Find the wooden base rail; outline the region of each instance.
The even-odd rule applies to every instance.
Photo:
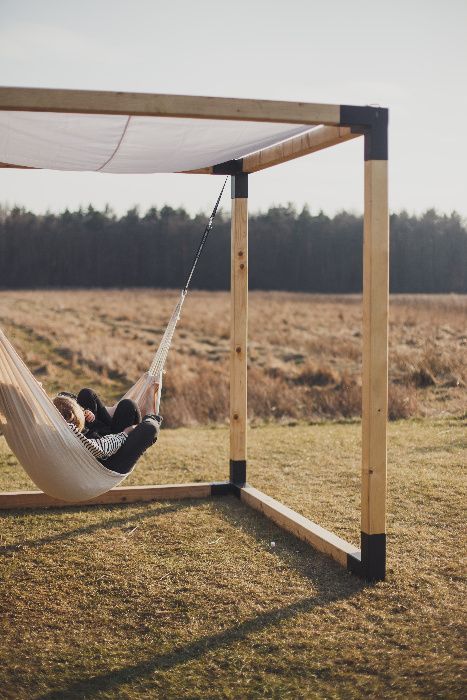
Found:
[[[385,535],[367,535],[362,533],[363,551],[248,484],[241,486],[229,481],[221,482],[204,482],[180,484],[148,485],[124,487],[117,487],[98,497],[84,502],[67,502],[53,498],[40,491],[20,491],[0,492],[0,510],[9,510],[51,508],[62,508],[78,506],[92,506],[147,502],[157,500],[168,500],[198,498],[208,498],[214,496],[234,495],[247,505],[260,512],[281,528],[307,543],[319,551],[329,556],[345,568],[370,581],[384,580],[385,552]],[[362,552],[365,558],[362,562]]]
[[[101,505],[133,503],[167,499],[204,498],[214,495],[230,492],[230,486],[229,482],[212,483],[208,482],[197,483],[154,485],[148,485],[124,487],[117,487],[102,495],[91,500],[83,502],[67,502],[53,498],[40,491],[24,491],[0,492],[0,510],[9,509],[36,508],[48,508],[67,507],[79,505]]]
[[[311,545],[316,549],[328,555],[344,567],[348,568],[349,557],[359,558],[360,550],[339,537],[258,490],[250,486],[246,486],[239,489],[240,499],[251,507],[259,511],[274,522],[280,527]]]

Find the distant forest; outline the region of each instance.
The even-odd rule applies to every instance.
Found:
[[[93,287],[145,287],[178,288],[182,286],[206,222],[205,215],[190,216],[183,210],[165,206],[160,209],[152,208],[143,215],[134,208],[118,219],[109,208],[102,212],[91,208],[58,214],[36,215],[20,208],[0,210],[0,288]],[[251,289],[300,291],[326,293],[359,293],[362,286],[362,217],[342,212],[330,218],[323,213],[312,215],[306,207],[299,213],[291,206],[280,206],[249,216],[249,280]],[[467,227],[456,212],[448,216],[430,210],[417,218],[404,212],[391,215],[390,289],[394,293],[467,293]],[[193,280],[193,288],[220,290],[230,288],[230,219],[219,213]]]

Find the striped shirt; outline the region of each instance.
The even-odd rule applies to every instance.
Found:
[[[125,442],[127,438],[127,434],[123,432],[109,435],[96,439],[90,439],[85,437],[75,425],[71,423],[67,423],[69,427],[87,449],[96,459],[105,460],[115,454]]]

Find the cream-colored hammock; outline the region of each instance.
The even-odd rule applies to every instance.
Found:
[[[101,495],[124,480],[128,474],[121,474],[110,470],[97,461],[70,429],[45,392],[21,359],[8,339],[0,328],[0,428],[10,448],[29,476],[38,487],[51,496],[66,501],[84,501]],[[130,389],[123,398],[132,398],[139,405],[142,415],[149,413],[158,413],[162,383],[162,373],[186,293],[184,289],[177,304],[149,369]]]
[[[85,501],[101,495],[123,481],[129,475],[113,472],[97,461],[69,428],[52,402],[18,355],[0,328],[0,428],[10,448],[27,473],[37,486],[52,497],[67,501]],[[132,398],[139,406],[142,414],[158,413],[162,384],[162,374],[175,330],[193,273],[212,226],[226,182],[226,178],[200,242],[188,277],[149,369],[130,389],[123,398]]]

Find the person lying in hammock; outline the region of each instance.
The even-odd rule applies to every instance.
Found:
[[[85,436],[92,439],[97,439],[107,435],[119,433],[129,426],[141,423],[141,413],[138,406],[134,401],[127,399],[121,400],[115,407],[111,408],[106,407],[97,393],[93,390],[89,388],[84,388],[77,394],[62,391],[58,395],[72,398],[79,404],[84,411],[85,421],[85,426],[82,431]]]
[[[151,414],[145,416],[142,420],[137,405],[129,399],[125,399],[118,404],[112,419],[112,428],[118,432],[108,434],[101,437],[87,437],[82,432],[85,427],[85,411],[73,397],[63,393],[56,396],[52,401],[66,421],[69,426],[89,452],[105,467],[121,474],[128,473],[146,450],[157,441],[162,417]],[[140,420],[135,423],[135,418]]]

